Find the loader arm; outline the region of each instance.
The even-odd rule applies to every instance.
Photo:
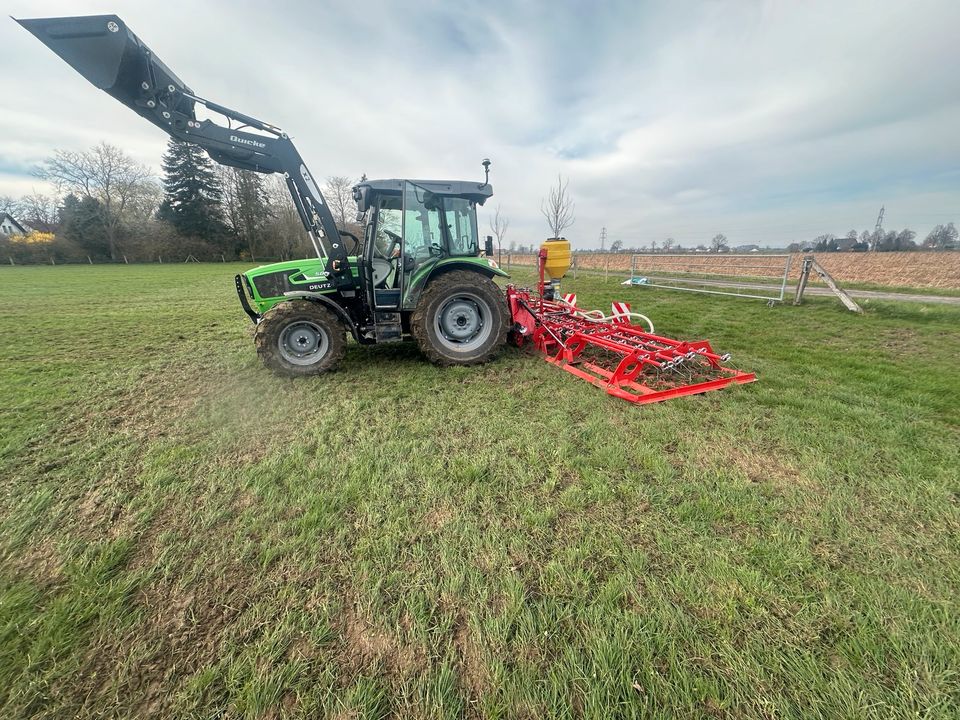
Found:
[[[297,211],[319,256],[327,259],[327,269],[336,286],[345,289],[353,286],[347,252],[332,214],[303,159],[286,133],[270,124],[197,96],[115,15],[52,18],[22,19],[17,21],[93,84],[178,140],[193,143],[203,148],[213,160],[221,164],[262,173],[279,173],[283,175]],[[195,112],[198,104],[225,118],[225,125],[206,119],[198,120]]]

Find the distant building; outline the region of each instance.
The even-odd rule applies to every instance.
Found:
[[[760,250],[759,245],[753,244],[748,244],[744,245],[736,246],[734,249],[735,252],[743,253],[752,252],[759,252]]]
[[[0,234],[6,235],[27,234],[28,231],[26,227],[13,218],[9,213],[4,212],[0,214]]]
[[[837,250],[844,252],[852,250],[858,243],[857,237],[850,238],[848,237],[837,237],[836,242]]]

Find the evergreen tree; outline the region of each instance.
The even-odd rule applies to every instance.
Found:
[[[225,241],[227,230],[223,220],[222,199],[222,189],[211,160],[202,149],[191,143],[186,143],[171,139],[162,160],[164,175],[163,182],[165,197],[158,211],[158,218],[171,222],[181,235],[195,237],[210,243],[220,245]]]
[[[88,196],[81,199],[73,194],[68,194],[64,199],[60,212],[60,234],[66,239],[76,244],[91,256],[100,259],[111,259],[111,251],[105,230],[104,210],[102,204],[94,198]]]

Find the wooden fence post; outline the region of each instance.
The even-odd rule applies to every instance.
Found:
[[[93,264],[92,261],[91,257],[88,254],[87,256],[88,262],[91,266]]]
[[[162,258],[162,256],[158,255],[158,260],[161,265],[163,263]]]
[[[14,266],[15,264],[13,259],[11,255],[9,258],[11,266]]]
[[[129,264],[127,258],[125,254],[123,256],[124,262],[125,264]]]
[[[795,298],[792,305],[799,305],[802,303],[803,297],[808,281],[813,259],[810,255],[803,258],[800,277],[798,281]]]

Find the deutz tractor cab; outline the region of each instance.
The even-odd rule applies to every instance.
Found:
[[[360,183],[354,190],[354,197],[366,225],[361,254],[368,304],[378,310],[413,310],[426,281],[438,267],[448,267],[456,260],[472,262],[481,255],[475,207],[492,195],[492,187],[487,183],[390,180],[376,180]]]
[[[262,266],[234,277],[241,306],[257,327],[254,336],[257,352],[268,367],[281,374],[297,377],[335,369],[344,354],[347,332],[361,345],[413,338],[431,360],[439,364],[471,365],[489,360],[505,342],[509,319],[504,297],[492,278],[506,275],[480,247],[475,208],[492,195],[487,159],[484,182],[391,180],[363,181],[353,189],[365,226],[362,240],[338,227],[313,177],[288,135],[277,127],[197,96],[115,15],[21,20],[17,21],[88,80],[179,141],[201,145],[215,162],[249,171],[282,174],[317,256]],[[198,118],[197,107],[218,119]]]

